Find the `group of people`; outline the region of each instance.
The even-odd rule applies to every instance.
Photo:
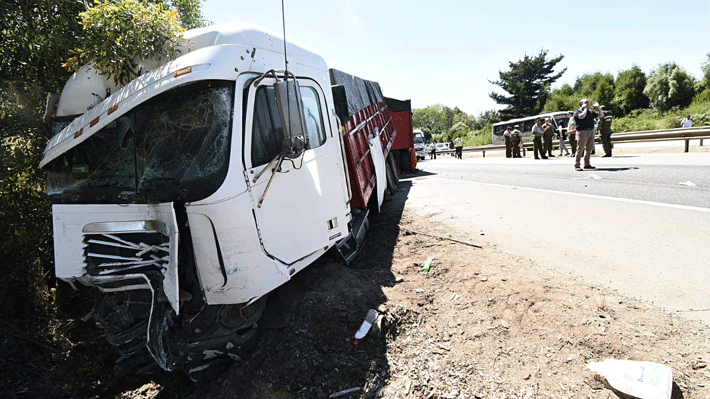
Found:
[[[455,150],[454,156],[458,159],[462,159],[463,139],[458,135],[451,143],[451,149]],[[430,155],[430,159],[436,159],[437,146],[437,142],[434,141],[426,148]]]
[[[561,124],[558,128],[557,135],[559,139],[559,156],[566,155],[575,157],[575,170],[580,171],[584,169],[596,169],[591,165],[590,158],[594,151],[594,144],[595,132],[599,132],[605,154],[603,157],[612,157],[611,128],[612,114],[604,110],[604,106],[595,102],[591,104],[597,111],[592,110],[588,99],[581,99],[578,111],[568,113],[569,120],[566,132]],[[553,140],[555,132],[551,119],[537,118],[532,128],[534,155],[535,159],[547,159],[553,156]],[[512,127],[508,126],[503,134],[506,148],[506,158],[520,158],[520,147],[522,147],[522,137],[519,124]],[[569,138],[571,152],[567,147],[565,142]],[[580,164],[584,157],[584,167]]]

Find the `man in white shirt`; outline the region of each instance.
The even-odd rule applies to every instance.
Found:
[[[693,120],[689,114],[681,123],[681,124],[683,128],[692,127],[694,121]]]

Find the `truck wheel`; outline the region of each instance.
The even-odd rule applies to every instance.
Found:
[[[411,164],[410,153],[407,151],[402,150],[404,151],[397,151],[397,154],[399,158],[399,162],[396,164],[400,166],[400,171],[405,172],[411,172],[412,170]]]
[[[390,154],[387,159],[386,166],[387,184],[387,188],[392,194],[396,191],[398,183],[398,178],[397,169],[394,165],[394,161],[392,155]]]

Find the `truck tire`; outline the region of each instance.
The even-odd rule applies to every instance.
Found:
[[[394,159],[391,153],[388,156],[386,164],[387,188],[392,194],[396,191],[398,184],[399,180],[398,176],[397,169],[394,163]]]
[[[399,165],[399,171],[404,172],[411,172],[412,170],[410,156],[409,152],[406,150],[394,150],[395,161],[395,165]]]

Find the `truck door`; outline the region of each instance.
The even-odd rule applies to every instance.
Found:
[[[303,102],[308,141],[305,151],[297,157],[285,159],[275,171],[273,161],[280,153],[284,134],[273,84],[274,78],[265,78],[256,86],[250,84],[248,90],[244,149],[245,173],[254,208],[255,220],[264,252],[286,264],[291,264],[306,256],[330,246],[338,239],[346,236],[349,213],[346,181],[339,140],[333,133],[333,122],[328,114],[323,92],[315,82],[308,80],[299,80]]]

